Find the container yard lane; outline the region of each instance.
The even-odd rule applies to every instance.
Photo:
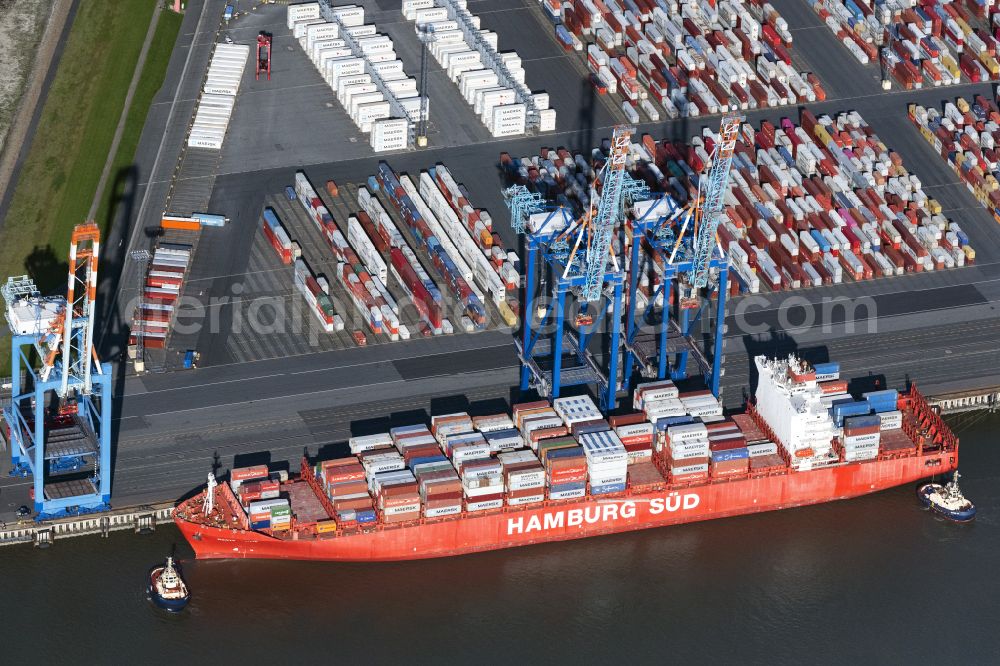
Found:
[[[547,91],[558,114],[557,132],[524,137],[493,138],[436,61],[430,57],[430,148],[377,156],[285,25],[286,6],[263,5],[224,28],[235,41],[247,44],[262,29],[274,34],[274,60],[271,81],[244,73],[207,209],[229,217],[228,226],[203,231],[194,260],[195,294],[232,296],[234,284],[265,294],[294,293],[272,277],[278,260],[261,252],[259,219],[267,197],[280,196],[301,168],[318,187],[328,179],[361,186],[384,158],[397,173],[418,176],[421,171],[442,162],[467,189],[473,206],[488,211],[508,247],[516,247],[502,196],[498,154],[537,155],[540,145],[587,152],[609,136],[622,115],[616,104],[593,94],[578,54],[562,51],[537,5],[531,0],[470,2],[484,27],[497,32],[501,50],[516,49],[523,60],[528,88]],[[116,502],[160,498],[196,487],[216,452],[226,466],[234,455],[272,449],[275,459],[297,459],[304,447],[344,440],[353,424],[429,405],[445,398],[508,400],[519,375],[509,332],[492,331],[333,351],[274,334],[266,339],[224,332],[183,337],[205,352],[206,366],[193,372],[157,374],[125,380],[121,405],[116,473]],[[943,206],[943,215],[960,223],[979,254],[975,266],[755,297],[748,320],[769,325],[767,333],[750,333],[732,318],[726,338],[726,387],[747,382],[753,353],[798,349],[840,359],[847,374],[863,374],[871,364],[871,349],[887,350],[879,365],[894,382],[910,377],[928,385],[944,385],[957,375],[984,382],[996,371],[997,306],[1000,299],[1000,228],[922,137],[905,113],[909,102],[939,109],[944,99],[993,95],[988,83],[881,92],[875,70],[855,61],[805,2],[778,0],[774,3],[794,34],[797,69],[816,72],[827,91],[827,100],[808,105],[815,116],[856,110]],[[151,182],[142,184],[131,250],[145,243],[145,229],[156,224],[208,60],[223,1],[190,2],[179,47],[144,132],[137,159]],[[849,331],[835,313],[828,331],[819,320],[808,326],[778,316],[788,295],[815,307],[825,299],[871,297],[877,305],[877,329]],[[396,3],[365,3],[366,21],[391,36],[407,76],[419,76],[419,43]],[[638,124],[636,136],[685,140],[717,125],[717,116]],[[747,111],[749,125],[799,118],[797,106]],[[135,294],[136,275],[130,266],[124,273],[118,300],[120,313]],[[749,296],[731,301],[730,318]],[[739,402],[730,390],[726,403]]]

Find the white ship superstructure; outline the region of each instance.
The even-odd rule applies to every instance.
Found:
[[[755,396],[757,411],[773,432],[776,439],[789,455],[793,468],[803,470],[836,462],[838,457],[832,446],[832,439],[839,433],[827,408],[822,401],[823,392],[817,383],[815,370],[807,363],[792,355],[785,359],[772,360],[762,355],[755,358],[759,378]]]

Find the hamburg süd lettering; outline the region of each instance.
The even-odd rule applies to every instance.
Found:
[[[507,521],[507,535],[541,532],[602,522],[609,522],[621,519],[629,520],[636,517],[638,509],[637,501],[632,500],[622,500],[590,505],[582,508],[564,509],[526,516],[510,517]],[[648,511],[650,515],[695,509],[700,503],[700,496],[696,493],[684,493],[671,492],[662,497],[657,497],[648,501]]]

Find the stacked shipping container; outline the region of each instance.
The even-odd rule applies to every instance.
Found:
[[[486,311],[482,300],[469,283],[472,279],[472,272],[453,248],[450,254],[446,246],[454,247],[448,238],[435,233],[430,226],[437,223],[425,212],[421,214],[420,208],[426,208],[422,201],[420,207],[387,163],[380,162],[377,176],[369,181],[370,185],[379,185],[393,203],[405,222],[413,239],[426,250],[437,270],[461,305],[464,316],[468,318],[473,328],[482,329],[486,324]],[[410,182],[409,189],[415,195],[416,191]]]
[[[974,253],[947,239],[952,223],[941,214],[941,206],[926,195],[918,178],[906,171],[898,154],[891,152],[856,112],[818,118],[803,110],[799,128],[786,119],[777,127],[765,121],[758,132],[745,125],[737,145],[726,203],[726,216],[719,228],[719,237],[745,290],[756,291],[761,283],[774,290],[841,282],[845,274],[855,280],[960,266],[974,259]],[[646,177],[675,192],[682,186],[691,197],[713,142],[697,140],[686,152],[669,143],[645,140],[639,152],[644,154]]]
[[[191,264],[193,249],[189,244],[173,242],[160,242],[154,250],[143,287],[142,306],[136,310],[132,326],[133,338],[141,334],[144,347],[152,349],[164,349],[182,287]],[[166,217],[162,223],[166,229],[172,224],[186,222]]]
[[[393,427],[389,432],[353,437],[348,442],[352,456],[319,462],[304,469],[334,523],[319,521],[317,531],[349,530],[367,522],[400,523],[583,497],[616,497],[627,491],[644,492],[707,482],[786,473],[797,467],[799,451],[767,439],[770,429],[755,411],[725,419],[716,399],[698,391],[682,392],[669,380],[640,384],[634,393],[633,408],[641,411],[604,418],[587,395],[513,405],[512,415],[498,414],[472,418],[465,412],[433,416],[430,424]],[[824,396],[825,417],[831,424],[829,447],[837,452],[829,464],[865,461],[913,450],[916,446],[905,432],[899,395],[893,390],[867,392],[855,400],[839,377],[838,363],[797,366],[795,376],[784,381],[805,381]],[[266,467],[233,470],[232,482],[257,529],[283,529],[284,509],[271,510],[288,504],[280,495],[280,479],[268,478]],[[916,417],[909,416],[912,431]]]
[[[217,44],[208,68],[206,79],[199,100],[193,123],[187,141],[187,146],[220,150],[226,133],[250,49],[249,45],[231,44]]]
[[[367,254],[376,274],[370,272],[341,231],[304,173],[300,171],[296,175],[294,191],[299,201],[328,244],[333,256],[337,261],[336,278],[342,285],[365,325],[375,334],[385,333],[393,340],[399,339],[401,333],[398,317],[398,306],[390,295],[378,274],[385,271],[384,263],[377,263],[378,254],[371,245],[371,241],[360,227],[360,222],[356,229],[355,242]]]
[[[720,113],[730,109],[750,109],[824,100],[826,95],[816,76],[795,71],[789,51],[793,39],[785,21],[769,3],[753,0],[724,0],[718,3],[675,2],[660,0],[575,0],[571,3],[542,0],[542,5],[556,25],[556,35],[566,48],[582,50],[584,40],[592,83],[599,93],[619,93],[624,99],[622,108],[632,123],[639,121],[638,108],[653,121],[659,120],[661,108],[669,118]]]
[[[972,82],[995,80],[1000,74],[1000,63],[997,59],[998,42],[995,34],[990,34],[991,23],[984,20],[989,5],[983,1],[953,2],[930,0],[916,4],[896,0],[871,2],[867,0],[820,0],[812,6],[829,28],[863,65],[879,58],[878,44],[884,41],[886,48],[882,50],[882,66],[906,89],[920,88],[924,85],[934,86],[959,84],[963,77]],[[996,14],[992,14],[992,26],[996,26]]]
[[[364,25],[364,9],[356,4],[333,8],[339,22],[329,22],[321,18],[318,2],[294,4],[288,7],[288,26],[325,81],[337,95],[338,100],[362,132],[369,135],[370,144],[375,151],[399,150],[409,146],[410,122],[418,118],[421,102],[415,80],[405,74],[401,60],[397,59],[391,38],[376,32],[375,25]],[[394,110],[387,94],[398,100],[410,117],[394,117]],[[340,30],[350,33],[347,40]]]
[[[404,17],[415,22],[415,29],[418,34],[433,34],[429,47],[429,51],[459,88],[462,95],[494,137],[525,134],[528,105],[518,99],[517,90],[499,84],[502,78],[488,55],[484,62],[484,56],[462,28],[466,19],[495,53],[497,48],[497,34],[479,29],[479,18],[468,12],[464,2],[447,2],[443,0],[403,0],[401,7]],[[548,108],[548,94],[535,92],[532,96],[535,107],[540,110],[540,131],[555,130],[556,110]],[[524,70],[517,52],[497,53],[499,60],[508,74],[519,84],[524,85]],[[455,12],[462,12],[464,19],[457,16]]]
[[[1000,111],[995,103],[977,94],[971,105],[964,98],[958,98],[955,103],[944,103],[943,112],[910,104],[909,115],[921,134],[948,163],[980,203],[992,213],[996,221],[1000,222]],[[964,248],[970,260],[975,256],[968,244],[968,236],[953,223],[941,243]]]

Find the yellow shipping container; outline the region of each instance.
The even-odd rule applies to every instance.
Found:
[[[953,78],[958,78],[961,76],[961,72],[956,61],[948,54],[942,53],[940,57],[940,64],[946,68]]]
[[[964,246],[962,249],[966,256],[967,261],[971,262],[975,261],[976,254],[973,248],[969,246]]]
[[[336,531],[337,529],[336,521],[332,520],[324,520],[316,522],[316,532],[321,534],[326,533],[331,533]]]
[[[505,302],[501,302],[498,307],[499,312],[507,325],[513,327],[517,325],[517,316]]]
[[[969,112],[970,106],[964,98],[960,97],[956,101],[956,106],[960,112],[965,113]]]
[[[1000,72],[1000,65],[994,57],[985,52],[979,54],[979,58],[984,67],[989,71],[992,76],[997,76]]]
[[[972,34],[973,30],[963,19],[956,17],[955,20],[959,26],[965,36]]]
[[[820,125],[816,125],[814,132],[816,138],[820,143],[824,147],[825,147],[832,142],[832,138],[828,132],[826,131],[824,127]]]
[[[932,198],[929,198],[927,203],[929,211],[933,214],[940,214],[942,211],[942,207],[939,202]]]
[[[992,174],[988,174],[985,178],[989,191],[995,191],[1000,187],[1000,183]]]

